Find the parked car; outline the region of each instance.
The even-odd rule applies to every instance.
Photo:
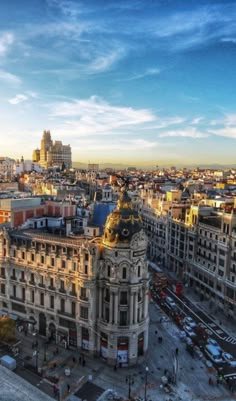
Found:
[[[197,335],[196,334],[192,329],[190,326],[186,325],[185,324],[183,328],[186,333],[189,337],[193,337]]]
[[[222,355],[223,361],[227,363],[229,365],[233,367],[236,367],[236,361],[233,356],[229,353],[227,353],[223,352]]]
[[[207,343],[210,345],[214,346],[219,352],[223,352],[223,351],[221,347],[216,340],[211,337],[210,336],[207,340]]]
[[[192,328],[194,328],[198,325],[196,323],[191,317],[187,316],[183,319],[183,323],[191,327]]]

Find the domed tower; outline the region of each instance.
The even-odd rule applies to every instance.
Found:
[[[125,190],[121,195],[117,206],[109,216],[106,221],[101,247],[101,257],[98,281],[98,314],[97,327],[100,344],[98,344],[98,348],[102,357],[107,359],[108,363],[113,364],[131,365],[137,363],[138,359],[144,355],[148,346],[148,329],[149,325],[148,304],[148,269],[146,260],[147,238],[142,228],[141,219],[137,212],[133,209],[131,200]]]

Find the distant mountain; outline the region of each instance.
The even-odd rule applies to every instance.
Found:
[[[180,165],[173,162],[172,164],[159,164],[159,168],[168,168],[173,165],[177,167],[177,168],[181,168],[184,167],[190,169],[198,167],[202,169],[202,168],[209,169],[219,169],[236,168],[236,164],[225,164],[213,163],[209,164],[197,163],[189,165],[190,164],[184,164]],[[111,163],[99,163],[99,168],[101,169],[105,169],[109,168],[117,170],[127,169],[129,167],[134,167],[146,170],[151,169],[149,170],[154,170],[156,166],[153,164],[139,164],[141,165],[129,164],[115,163],[109,162]],[[74,168],[85,169],[89,168],[87,163],[75,162],[72,163],[72,164]]]

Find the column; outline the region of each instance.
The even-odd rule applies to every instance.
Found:
[[[103,288],[99,287],[99,298],[98,296],[99,300],[99,319],[103,318],[102,317],[102,289]]]
[[[130,299],[129,312],[129,324],[132,325],[133,323],[133,295],[134,295],[131,291],[130,295]]]
[[[146,318],[148,314],[148,295],[147,291],[148,291],[146,287],[144,290],[144,318]]]
[[[109,313],[109,323],[112,324],[113,322],[113,292],[110,292],[110,298]]]
[[[118,293],[115,293],[114,296],[114,324],[116,324],[117,326],[118,322]]]
[[[137,294],[138,296],[137,292],[135,292],[134,301],[134,324],[137,324],[137,320],[138,306],[138,299]]]

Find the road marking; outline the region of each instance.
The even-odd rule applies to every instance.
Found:
[[[208,323],[209,326],[213,328],[218,326],[213,322],[212,323]]]

